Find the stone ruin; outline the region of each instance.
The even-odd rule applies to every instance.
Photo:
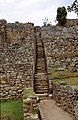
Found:
[[[22,97],[22,93],[24,88],[27,87],[33,87],[34,85],[34,74],[36,78],[37,75],[35,75],[35,67],[37,58],[36,56],[37,46],[36,42],[37,38],[38,40],[42,39],[42,41],[43,45],[40,45],[44,48],[41,48],[43,52],[44,51],[45,54],[41,56],[45,56],[45,64],[41,63],[45,66],[45,71],[47,72],[43,72],[46,79],[47,81],[47,77],[46,75],[53,66],[58,66],[59,71],[60,70],[62,69],[62,70],[66,68],[73,72],[78,70],[78,19],[76,25],[72,25],[63,27],[59,26],[35,27],[33,23],[18,23],[20,22],[12,23],[7,23],[7,21],[5,20],[0,20],[0,63],[0,73],[1,89],[0,93],[1,95],[1,99],[7,99],[18,98]],[[38,31],[35,31],[36,28],[38,28],[40,32],[40,36],[37,34],[39,34]],[[37,68],[38,69],[43,69],[38,66]],[[43,57],[39,59],[43,59],[43,61],[44,61]],[[47,84],[48,87],[48,81],[46,84]],[[39,51],[40,53],[40,49],[39,47]],[[46,89],[47,90],[48,90],[47,86]],[[37,43],[40,44],[42,43]]]

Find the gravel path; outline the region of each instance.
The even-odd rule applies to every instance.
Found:
[[[38,105],[40,110],[40,111],[42,119],[43,120],[73,120],[67,112],[63,111],[63,109],[62,109],[56,105],[54,100],[50,99],[46,100],[41,101]]]

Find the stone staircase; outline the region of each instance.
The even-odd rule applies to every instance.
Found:
[[[34,82],[34,90],[37,95],[38,93],[38,96],[46,96],[44,97],[48,96],[49,90],[49,84],[47,72],[47,64],[45,54],[43,41],[41,36],[40,27],[35,27],[35,33],[36,47],[36,59],[35,64],[36,62],[35,67]]]

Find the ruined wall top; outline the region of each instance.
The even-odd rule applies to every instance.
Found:
[[[71,27],[69,26],[74,26],[78,25],[78,19],[66,19],[66,22],[64,26]],[[56,26],[59,26],[59,23],[57,23]]]
[[[27,27],[33,27],[34,25],[34,23],[29,23],[31,22],[25,23],[21,23],[17,21],[14,23],[9,23],[4,19],[0,19],[0,24],[5,24],[3,25],[7,24],[5,25],[12,27],[17,26],[22,27],[20,26],[25,27],[29,26]],[[66,26],[74,26],[78,25],[78,19],[67,19]],[[37,28],[39,27],[38,25]],[[58,25],[58,24],[57,23],[57,25]]]
[[[74,26],[78,25],[78,19],[67,19],[66,25],[69,26]]]
[[[4,19],[0,19],[0,24],[4,24],[5,25],[6,23],[6,26],[11,27],[33,27],[34,25],[34,23],[29,23],[31,22],[25,23],[20,23],[17,21],[14,23],[9,23]]]
[[[4,19],[0,19],[0,24],[6,24],[8,22]]]

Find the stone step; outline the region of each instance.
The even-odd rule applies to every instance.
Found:
[[[48,88],[48,84],[44,85],[46,84],[39,84],[41,85],[37,84],[39,85],[35,84],[35,89],[37,86],[37,88],[41,87],[42,88]]]
[[[40,42],[38,42],[37,45],[37,47],[42,47],[43,49],[43,44]]]
[[[35,81],[34,85],[40,87],[38,86],[44,87],[45,85],[45,87],[49,86],[49,85],[48,81],[43,82],[41,81],[36,81],[38,82]]]
[[[40,87],[42,86],[38,87],[40,86],[36,87],[38,86],[33,87],[36,89],[34,90],[48,90],[48,86],[46,87]]]
[[[41,43],[42,45],[42,39],[40,37],[42,36],[38,36],[36,40],[37,40],[37,43]]]
[[[40,52],[38,53],[37,54],[37,59],[39,59],[44,58],[44,54]]]
[[[39,76],[35,76],[35,79],[41,82],[41,81],[45,81],[46,83],[47,79],[47,76],[46,75],[42,76],[43,75]],[[39,72],[38,71],[38,73],[39,73]]]
[[[42,76],[47,76],[47,73],[45,72],[41,73],[43,72],[39,73],[37,73],[36,72],[35,77],[39,76],[37,77]]]
[[[36,88],[36,86],[39,87],[43,87],[41,88],[46,87],[50,86],[48,84],[48,83],[46,84],[41,84],[43,85],[38,84],[34,84]]]
[[[49,93],[49,90],[35,90],[35,93],[39,94],[48,93]]]
[[[37,50],[37,56],[41,54],[45,55],[44,54],[43,51],[39,50],[38,52]],[[45,57],[45,56],[44,55],[44,57]]]
[[[40,58],[38,61],[37,59],[36,66],[45,67],[47,68],[46,64],[44,63],[45,59],[44,61],[40,61]]]
[[[37,91],[48,91],[50,89],[46,88],[39,88],[41,89],[37,88],[33,88]]]
[[[44,54],[43,50],[42,49],[38,49],[37,52],[37,54],[39,54],[43,53]]]
[[[38,79],[34,79],[34,82],[38,84],[38,83],[43,84],[47,84],[48,82],[48,80],[46,79],[42,79],[36,78]]]
[[[47,68],[41,67],[43,68],[39,67],[36,67],[36,71],[39,71],[35,73],[38,74],[36,73],[41,73],[42,72],[42,73],[47,71]],[[41,69],[41,72],[40,71]]]
[[[35,93],[37,94],[41,94],[48,93],[48,91],[41,91],[43,90],[39,91],[40,90],[37,91],[36,89]]]
[[[37,73],[41,73],[43,71],[43,72],[46,72],[47,71],[47,68],[46,67],[44,68],[44,67],[36,67],[36,69],[38,72]],[[40,71],[41,70],[41,72]],[[39,71],[38,70],[39,70]]]
[[[37,64],[35,65],[40,66],[47,67],[44,65],[47,65],[43,62],[46,60],[42,61],[39,59],[38,61],[37,59]]]
[[[46,86],[36,86],[35,84],[34,88],[37,89],[48,89],[48,85]]]
[[[45,58],[37,58],[37,62],[43,61],[45,65],[45,60],[46,62]]]
[[[47,68],[46,64],[43,62],[46,60],[42,61],[38,60],[36,63],[36,66],[42,67],[46,67]]]
[[[43,45],[41,45],[39,44],[41,43],[37,44],[37,50],[43,50],[44,51]]]
[[[38,54],[41,53],[39,54],[43,53],[44,55],[43,49],[37,49],[37,54]]]
[[[48,93],[49,91],[49,89],[35,89],[34,87],[35,92],[38,93]]]
[[[48,74],[44,72],[43,74],[42,72],[40,73],[35,74],[35,76],[46,75]]]
[[[36,79],[34,84],[38,86],[38,85],[42,84],[44,87],[44,85],[48,85],[48,81],[43,80],[45,81],[36,81]]]
[[[37,63],[41,63],[40,62],[42,63],[42,61],[45,65],[45,59],[46,58],[42,57],[37,59]]]
[[[37,46],[38,45],[43,47],[43,45],[41,41],[39,39],[37,42]]]
[[[38,85],[34,84],[35,86],[33,87],[37,88],[41,87],[42,88],[48,88],[48,84],[46,85]]]
[[[42,54],[40,53],[44,54],[44,53],[42,49],[39,50],[38,48],[37,53],[38,54]]]
[[[42,89],[45,88],[43,89],[48,88],[48,85],[42,85],[44,86],[40,85],[36,86],[38,85],[36,85],[33,87]]]
[[[48,84],[48,80],[42,79],[44,80],[39,79],[41,80],[38,79],[33,80],[36,82],[34,83],[38,85],[39,84],[43,84],[47,85]]]
[[[40,68],[44,69],[47,68],[45,64],[42,64],[40,67],[40,63],[38,64],[37,62],[36,68]]]
[[[48,87],[40,87],[42,86],[38,87],[36,86],[33,88],[36,90],[44,90],[42,91],[48,90]]]
[[[47,74],[45,75],[37,75],[36,73],[35,78],[37,80],[42,81],[43,80],[44,82],[44,79],[46,83],[47,79]]]
[[[35,81],[42,83],[43,83],[48,82],[46,74],[45,76],[38,76],[40,77],[36,76],[35,77]],[[42,81],[43,81],[44,82],[42,82]]]
[[[46,69],[43,70],[39,69],[41,70],[37,69],[39,70],[36,69],[36,73],[46,72]]]
[[[45,94],[36,94],[36,96],[38,96],[40,100],[48,99],[49,98],[49,94],[47,93],[43,93]]]

